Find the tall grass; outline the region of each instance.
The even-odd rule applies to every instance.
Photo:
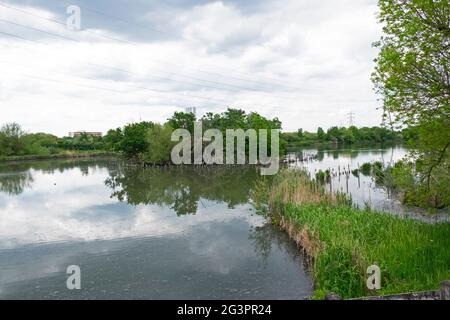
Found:
[[[303,170],[282,170],[275,177],[269,178],[262,178],[258,180],[254,188],[253,199],[259,209],[265,205],[269,208],[272,218],[276,216],[282,217],[286,204],[290,203],[301,204],[334,204],[351,205],[351,200],[347,195],[340,193],[327,193],[321,183],[316,181],[312,180],[308,173]]]
[[[438,224],[432,225],[397,217],[384,213],[353,208],[345,197],[338,195],[330,195],[311,181],[306,173],[299,171],[286,171],[270,182],[262,182],[256,189],[256,193],[266,198],[269,211],[275,222],[285,229],[296,242],[309,255],[316,289],[315,297],[320,298],[330,291],[338,293],[344,298],[437,289],[441,281],[450,279],[450,224]],[[376,292],[369,291],[366,287],[366,268],[375,263],[381,268],[382,282],[382,289]]]

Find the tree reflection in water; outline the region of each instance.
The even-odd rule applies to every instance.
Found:
[[[0,191],[9,195],[17,195],[21,194],[24,190],[32,187],[33,179],[32,174],[28,171],[23,172],[15,173],[12,174],[4,173],[0,173]]]
[[[295,260],[300,259],[300,260],[307,271],[309,267],[307,263],[307,259],[304,259],[303,254],[300,249],[296,246],[286,233],[276,226],[269,222],[268,222],[261,226],[255,227],[250,230],[249,239],[253,241],[253,244],[256,255],[260,258],[264,265],[267,265],[269,255],[273,246],[276,245],[280,251],[285,251],[289,257]]]
[[[84,177],[85,176],[89,175],[90,171],[109,167],[116,161],[113,159],[70,159],[66,160],[33,161],[28,162],[10,163],[0,164],[0,192],[5,194],[17,196],[24,192],[26,190],[32,188],[34,180],[33,176],[33,172],[40,172],[44,174],[53,174],[56,172],[62,173],[67,170],[78,169]]]
[[[110,176],[104,183],[113,190],[111,197],[132,205],[143,205],[152,204],[170,206],[178,215],[195,214],[202,199],[226,203],[229,208],[249,202],[252,188],[259,174],[258,168],[250,166],[191,166],[142,168],[124,167],[118,166],[117,170],[110,170]]]
[[[143,169],[135,167],[122,166],[118,164],[117,169],[110,169],[110,176],[104,183],[112,189],[111,197],[132,205],[154,205],[167,206],[174,210],[178,216],[196,213],[204,200],[226,203],[230,209],[235,206],[248,204],[251,200],[251,191],[259,176],[259,169],[251,166],[206,166],[156,167]],[[261,226],[252,227],[249,232],[249,238],[253,243],[255,253],[266,266],[271,251],[275,245],[281,250],[286,252],[288,256],[301,259],[302,254],[285,233],[269,222],[268,222]]]

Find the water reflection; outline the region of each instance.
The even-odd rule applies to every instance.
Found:
[[[21,194],[24,190],[32,187],[33,177],[31,173],[27,171],[26,172],[12,173],[14,174],[2,173],[0,170],[0,191],[9,195],[17,195]]]
[[[57,172],[62,173],[67,170],[71,170],[75,168],[79,170],[82,176],[88,176],[90,172],[109,167],[116,160],[104,158],[99,160],[85,159],[53,160],[22,162],[0,163],[0,191],[9,195],[19,195],[27,190],[32,189],[34,180],[33,175],[35,173],[39,173],[51,175]]]
[[[402,158],[408,153],[407,149],[401,146],[384,147],[376,146],[376,147],[363,149],[341,148],[335,148],[331,149],[323,148],[307,148],[291,150],[290,157],[293,159],[303,159],[306,161],[298,161],[290,164],[290,166],[297,167],[299,166],[304,168],[314,177],[319,170],[329,170],[331,174],[331,180],[326,183],[326,189],[332,192],[337,191],[345,193],[351,196],[354,204],[360,208],[369,207],[377,210],[389,212],[404,217],[408,217],[427,222],[431,222],[450,221],[450,216],[445,212],[439,212],[435,214],[430,214],[424,210],[419,208],[406,206],[400,202],[397,195],[379,183],[376,178],[372,177],[369,172],[362,171],[361,174],[352,174],[353,170],[361,167],[362,163],[380,161],[387,165],[391,165]]]
[[[279,228],[270,223],[266,223],[262,225],[253,227],[249,233],[249,239],[253,241],[254,250],[257,256],[260,257],[264,264],[266,265],[272,249],[275,245],[278,250],[286,250],[286,251],[292,259],[296,260],[304,265],[306,270],[310,269],[307,265],[308,260],[304,258],[302,253],[296,245],[285,245],[288,243],[292,243],[287,234]]]
[[[230,209],[237,205],[249,203],[251,189],[258,174],[256,168],[248,166],[233,167],[235,166],[201,167],[188,166],[184,167],[173,167],[142,169],[119,166],[118,170],[110,172],[110,176],[104,183],[113,190],[111,196],[132,205],[145,205],[152,204],[161,206],[166,205],[175,211],[177,215],[196,214],[199,205],[203,205],[204,200],[208,200],[226,203]]]
[[[303,299],[311,293],[312,283],[302,269],[300,261],[301,256],[284,233],[269,226],[252,229],[251,236],[264,242],[264,258],[255,252],[254,242],[247,240],[249,225],[238,220],[218,225],[211,223],[196,225],[188,234],[171,237],[149,238],[131,238],[112,241],[79,242],[26,247],[18,251],[0,251],[0,298],[43,299],[174,299]],[[65,289],[65,268],[71,264],[77,264],[81,266],[83,291],[70,291]]]
[[[273,227],[262,217],[255,214],[249,200],[253,183],[258,173],[255,168],[246,167],[166,168],[140,169],[125,167],[114,160],[99,160],[92,161],[59,161],[3,166],[0,170],[9,185],[15,180],[24,181],[23,174],[33,177],[21,188],[11,188],[15,193],[0,191],[0,298],[53,299],[92,298],[115,299],[139,298],[146,299],[197,299],[302,299],[311,293],[311,281],[304,271],[298,250],[285,234]],[[72,263],[82,268],[82,290],[78,292],[65,290],[66,267]]]

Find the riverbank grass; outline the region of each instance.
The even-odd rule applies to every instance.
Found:
[[[318,186],[313,184],[305,173],[300,171],[283,172],[269,184],[259,185],[259,192],[263,191],[268,200],[270,215],[276,223],[285,229],[310,258],[312,273],[315,285],[315,299],[323,298],[327,292],[334,292],[345,298],[352,298],[356,297],[438,289],[441,281],[450,279],[450,224],[428,224],[408,219],[403,219],[384,213],[353,208],[343,196],[330,195]],[[374,292],[366,289],[367,267],[376,263],[381,269],[381,290]]]
[[[285,225],[293,225],[292,238],[305,242],[307,248],[319,248],[315,250],[308,249],[308,253],[313,255],[313,273],[316,286],[316,297],[321,298],[328,292],[335,292],[345,298],[358,297],[368,295],[397,293],[438,289],[440,282],[450,278],[450,224],[442,224],[432,225],[410,220],[403,220],[387,214],[369,211],[364,211],[344,206],[319,205],[315,204],[303,205],[288,204],[284,213]],[[367,267],[375,263],[381,268],[382,288],[375,293],[366,289]]]

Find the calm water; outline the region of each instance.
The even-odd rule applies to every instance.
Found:
[[[256,168],[156,168],[143,170],[124,168],[114,160],[97,160],[93,161],[59,161],[0,166],[0,299],[18,298],[33,299],[101,298],[186,299],[303,299],[312,293],[311,280],[305,272],[299,251],[284,233],[274,228],[263,218],[255,214],[249,202],[251,187],[257,176]],[[77,264],[81,269],[81,290],[66,290],[66,267]]]
[[[72,298],[93,299],[97,298],[110,299],[302,299],[312,294],[312,282],[305,270],[301,253],[284,233],[273,227],[263,217],[256,215],[250,203],[251,188],[258,175],[257,169],[249,167],[158,168],[140,169],[124,167],[113,159],[40,162],[11,165],[0,165],[0,299],[18,298],[33,299],[68,299]],[[325,187],[351,194],[354,204],[363,207],[367,205],[396,214],[428,221],[450,221],[447,213],[431,215],[416,209],[406,207],[369,176],[350,174],[333,175],[332,182]],[[289,164],[293,167],[304,167],[313,175],[320,169],[331,169],[335,172],[353,170],[363,163],[375,161],[392,162],[402,158],[408,152],[402,147],[387,148],[324,150],[311,149],[295,150],[295,157],[318,155],[314,160]],[[81,269],[81,290],[67,290],[66,285],[66,267],[77,264]]]
[[[302,161],[298,161],[288,165],[292,167],[303,167],[314,177],[318,170],[330,170],[333,174],[330,182],[325,185],[327,190],[343,192],[351,196],[354,204],[361,208],[369,206],[373,209],[389,212],[402,217],[407,217],[427,222],[435,222],[450,221],[450,217],[447,210],[442,210],[431,214],[424,210],[417,208],[403,205],[399,200],[399,197],[377,183],[373,177],[369,175],[360,174],[356,176],[351,173],[351,171],[358,168],[365,162],[371,162],[380,161],[386,165],[393,164],[407,155],[408,151],[405,147],[398,146],[381,148],[380,147],[352,149],[348,148],[324,149],[306,149],[291,150],[290,157],[295,158],[305,158],[309,159],[309,156],[315,156],[314,160]]]

